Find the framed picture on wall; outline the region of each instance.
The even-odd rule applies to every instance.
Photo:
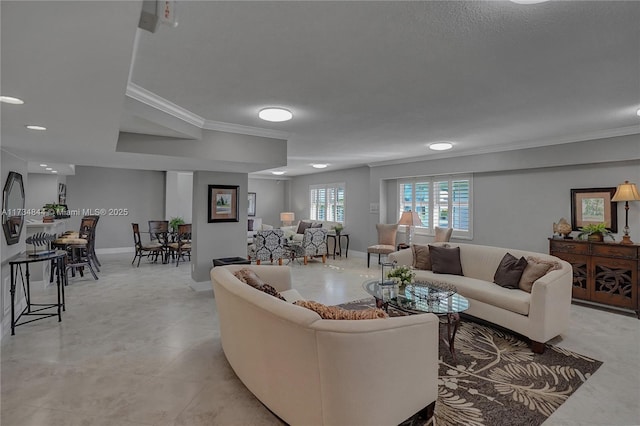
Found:
[[[58,204],[66,204],[66,184],[62,183],[58,183]]]
[[[248,216],[255,216],[256,214],[256,193],[254,192],[249,192],[248,195]]]
[[[239,186],[225,185],[208,185],[208,223],[223,222],[239,222],[238,209],[238,190]]]
[[[611,200],[616,190],[615,186],[608,188],[599,188],[571,189],[571,205],[572,229],[576,231],[583,226],[593,224],[605,223],[607,228],[613,233],[617,233],[617,203]]]

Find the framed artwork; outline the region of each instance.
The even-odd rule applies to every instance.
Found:
[[[66,204],[66,184],[62,183],[58,183],[58,204]]]
[[[238,190],[239,186],[225,185],[208,185],[208,223],[223,222],[239,222],[238,209]]]
[[[613,233],[617,233],[617,203],[611,200],[616,190],[615,186],[608,188],[571,189],[571,224],[574,231],[586,225],[593,224],[605,223],[607,228]]]
[[[256,214],[256,193],[254,192],[249,192],[248,195],[248,216],[255,216]]]

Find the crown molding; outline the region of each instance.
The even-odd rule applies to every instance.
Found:
[[[195,126],[205,130],[211,130],[255,136],[282,139],[288,139],[291,133],[268,129],[215,121],[205,119],[180,106],[169,101],[144,88],[129,81],[126,92],[126,95],[153,108],[161,111]]]
[[[280,139],[288,139],[291,133],[274,130],[228,123],[209,120],[205,120],[204,125],[202,128],[206,130],[212,130],[256,136]]]
[[[176,104],[173,103],[135,84],[136,83],[129,82],[127,86],[126,95],[153,108],[159,110],[200,128],[203,128],[205,120],[201,117]]]
[[[580,134],[553,139],[543,140],[527,141],[519,143],[504,145],[496,145],[457,152],[437,153],[411,157],[368,163],[367,166],[372,167],[377,167],[415,162],[456,157],[484,154],[533,148],[579,142],[623,136],[636,134],[640,134],[640,126],[635,125]]]

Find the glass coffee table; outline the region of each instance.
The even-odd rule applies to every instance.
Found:
[[[364,282],[363,287],[366,292],[375,298],[377,307],[388,311],[389,307],[410,314],[430,313],[447,318],[447,341],[452,357],[456,359],[454,344],[455,335],[460,323],[460,313],[466,311],[469,306],[469,300],[457,293],[456,287],[443,283],[425,281],[417,282],[400,289],[386,282],[382,285],[380,280],[373,279]]]

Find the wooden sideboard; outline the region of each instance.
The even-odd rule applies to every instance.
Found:
[[[640,273],[640,244],[624,245],[616,243],[593,242],[578,240],[550,239],[550,254],[569,262],[573,268],[573,286],[572,295],[574,299],[583,300],[635,311],[636,315],[640,320],[640,293],[638,287],[638,280]]]

